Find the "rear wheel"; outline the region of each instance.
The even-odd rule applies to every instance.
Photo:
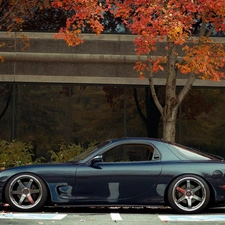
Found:
[[[186,175],[179,177],[174,180],[169,187],[168,192],[168,199],[169,203],[172,208],[173,209],[180,213],[198,213],[202,211],[208,204],[210,197],[210,191],[208,186],[206,182],[201,178],[197,176],[191,175]]]
[[[6,185],[5,192],[5,197],[7,202],[11,207],[13,209],[16,211],[22,211],[26,212],[31,211],[36,211],[43,207],[46,201],[47,197],[47,189],[45,184],[42,179],[34,175],[28,174],[21,174],[11,178]]]

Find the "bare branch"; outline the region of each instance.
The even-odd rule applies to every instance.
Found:
[[[193,84],[195,80],[195,76],[192,72],[188,78],[187,82],[178,95],[178,107],[179,105],[183,100],[188,93],[190,91]]]
[[[212,26],[208,32],[206,36],[207,37],[209,38],[212,33],[213,32],[215,28],[213,24]]]

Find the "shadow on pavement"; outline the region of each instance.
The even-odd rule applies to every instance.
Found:
[[[45,207],[41,210],[38,212],[49,213],[72,213],[70,214],[77,213],[100,214],[110,213],[115,212],[123,214],[168,214],[172,214],[177,215],[177,213],[169,207],[117,207],[70,207],[72,206],[65,207],[61,207],[55,206],[57,207]],[[224,214],[225,212],[225,207],[217,207],[215,208],[211,208],[207,209],[200,213],[201,215],[204,214]],[[0,207],[0,214],[1,212],[5,212],[9,213],[14,211],[8,206],[6,207]]]

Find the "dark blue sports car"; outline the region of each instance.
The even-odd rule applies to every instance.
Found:
[[[40,210],[44,206],[56,205],[61,206],[103,206],[107,207],[116,206],[143,206],[162,205],[169,206],[176,211],[180,213],[199,213],[208,206],[221,205],[225,203],[225,164],[222,158],[199,152],[189,148],[153,139],[145,138],[126,138],[118,140],[110,140],[100,144],[65,163],[40,164],[16,167],[4,170],[0,172],[0,200],[1,204],[8,203],[13,210],[28,212]]]

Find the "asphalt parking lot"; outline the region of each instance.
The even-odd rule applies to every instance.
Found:
[[[62,208],[44,208],[44,210],[40,212],[34,213],[16,213],[10,210],[10,208],[5,208],[1,209],[0,214],[0,225],[15,225],[19,224],[28,225],[32,224],[55,225],[76,225],[80,224],[91,225],[108,225],[112,224],[135,225],[163,225],[161,224],[191,225],[194,223],[195,225],[206,224],[214,225],[225,224],[225,208],[219,208],[211,209],[207,210],[200,214],[190,215],[181,215],[177,214],[169,208],[160,208],[156,207],[148,208],[79,208],[66,207]]]

